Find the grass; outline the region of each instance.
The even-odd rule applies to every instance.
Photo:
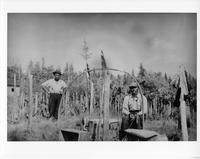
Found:
[[[146,121],[144,126],[145,128],[146,129],[155,131],[161,134],[165,134],[167,137],[169,141],[178,141],[182,140],[182,136],[181,131],[182,130],[178,129],[178,125],[177,124],[174,120],[170,119],[171,120],[157,120],[149,121],[151,120]],[[195,126],[194,125],[188,128],[188,140],[191,141],[195,141],[197,140],[196,133],[197,131]]]
[[[81,129],[82,123],[81,124],[81,119],[80,117],[76,117],[74,116],[69,119],[63,120],[58,123],[54,122],[51,121],[44,118],[40,119],[35,119],[32,121],[32,125],[31,129],[28,129],[28,127],[27,122],[23,121],[18,123],[8,123],[8,138],[7,136],[8,141],[59,141],[59,133],[61,128],[68,128]],[[162,135],[163,133],[167,136],[169,141],[180,141],[181,139],[181,131],[177,128],[177,124],[172,120],[147,120],[144,125],[145,130],[146,129],[155,131]],[[189,141],[196,141],[196,128],[191,126],[188,130],[189,137]]]
[[[32,123],[31,129],[28,129],[28,123],[23,121],[23,122],[12,124],[14,123],[9,123],[8,126],[8,133],[7,140],[10,141],[59,141],[59,134],[60,128],[75,128],[79,120],[78,118],[73,118],[63,122],[58,123],[54,122],[45,119],[41,120],[33,120]]]

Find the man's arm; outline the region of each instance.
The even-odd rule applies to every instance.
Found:
[[[49,84],[50,80],[47,80],[47,81],[41,84],[43,90],[47,92],[48,94],[49,92]]]

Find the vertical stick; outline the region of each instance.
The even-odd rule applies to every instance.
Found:
[[[66,91],[66,96],[65,100],[66,98],[65,105],[65,119],[67,116],[67,110],[69,107],[69,91]]]
[[[13,80],[14,84],[13,82],[14,94],[14,99],[13,97],[14,102],[12,103],[14,103],[14,107],[12,113],[12,120],[15,120],[17,116],[17,104],[18,106],[17,100],[16,87],[16,73],[14,73],[14,82]]]
[[[24,104],[24,96],[23,92],[21,92],[20,101],[20,105],[19,114],[21,118],[23,114]]]
[[[104,86],[103,86],[101,91],[100,94],[100,105],[99,114],[98,129],[97,128],[98,132],[98,137],[97,135],[99,142],[101,139],[101,134],[102,126],[101,128],[102,123],[103,113],[103,105],[104,97],[103,99]]]
[[[38,113],[37,112],[38,104],[38,92],[36,92],[35,97],[35,109],[34,114]]]
[[[94,99],[94,86],[92,80],[91,82],[91,92],[90,105],[90,115],[94,114],[93,113],[93,107],[94,103],[93,105]]]
[[[16,92],[16,73],[14,73],[14,92]]]
[[[78,103],[78,92],[75,93],[75,100],[76,98],[75,102],[77,106]]]
[[[20,80],[20,113],[21,115],[21,111],[22,109],[24,104],[23,100],[25,99],[23,99],[24,91],[23,93],[24,87],[24,85],[22,84],[24,84],[22,76],[20,74],[21,79]]]
[[[29,112],[28,124],[28,128],[30,131],[31,127],[32,122],[31,124],[32,120],[32,106],[33,102],[32,95],[32,76],[30,72],[28,73],[29,85],[29,109],[28,114]]]
[[[88,79],[86,75],[86,108],[89,114],[90,110],[88,102]]]

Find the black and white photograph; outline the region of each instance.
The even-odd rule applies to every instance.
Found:
[[[102,142],[107,141],[118,142],[163,141],[167,142],[190,141],[197,141],[197,13],[133,13],[128,13],[7,13],[7,141],[60,141],[64,142],[73,141],[85,141]]]

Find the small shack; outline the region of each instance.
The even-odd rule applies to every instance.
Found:
[[[14,84],[14,78],[12,79],[13,78],[9,79],[8,78],[7,85],[7,95],[10,96],[14,96],[15,95],[19,96],[20,94],[20,81],[18,80],[16,80],[16,87]]]

